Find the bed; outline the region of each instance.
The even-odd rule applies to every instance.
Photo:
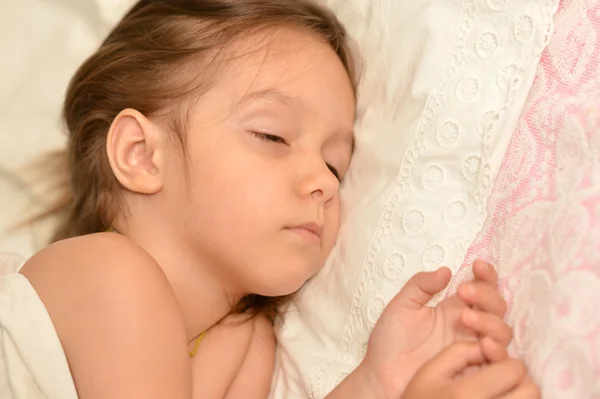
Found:
[[[338,243],[324,270],[303,288],[286,312],[278,332],[277,363],[272,398],[323,398],[363,357],[369,332],[387,302],[414,273],[447,264],[455,274],[451,286],[435,301],[453,293],[459,283],[469,278],[469,264],[478,256],[498,265],[503,293],[510,305],[506,317],[516,330],[511,352],[525,359],[545,398],[577,399],[600,398],[600,78],[600,1],[594,0],[324,0],[346,24],[365,62],[360,88],[356,157],[343,189],[344,223]],[[10,228],[44,205],[45,195],[28,188],[23,168],[34,157],[64,144],[60,122],[60,103],[68,81],[78,64],[92,52],[132,0],[23,0],[0,4],[0,42],[3,53],[0,71],[0,252],[14,252],[27,258],[47,239],[48,226]]]

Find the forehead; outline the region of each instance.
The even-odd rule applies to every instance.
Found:
[[[354,120],[355,105],[354,92],[350,79],[340,59],[328,44],[311,34],[298,29],[279,29],[268,31],[245,38],[231,48],[228,53],[210,93],[212,105],[220,104],[224,111],[230,112],[257,102],[266,102],[296,109],[304,115],[311,115],[338,130],[345,130],[351,133]]]

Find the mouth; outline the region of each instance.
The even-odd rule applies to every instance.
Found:
[[[287,227],[287,229],[301,236],[313,241],[320,243],[323,229],[322,225],[315,223],[309,223],[307,224],[299,225],[295,226]]]

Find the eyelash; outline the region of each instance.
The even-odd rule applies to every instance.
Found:
[[[327,164],[327,166],[331,172],[336,178],[338,181],[342,181],[341,180],[339,173],[336,168],[335,168],[329,164]]]
[[[256,139],[271,142],[278,144],[282,144],[288,146],[289,144],[282,137],[270,134],[257,132],[252,132],[252,133]],[[340,175],[337,169],[330,164],[326,164],[331,173],[335,176],[338,181],[341,181]]]
[[[252,132],[252,133],[255,137],[256,138],[260,140],[273,142],[276,143],[283,144],[287,146],[289,144],[282,137],[266,133]]]

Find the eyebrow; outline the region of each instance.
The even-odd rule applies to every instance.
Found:
[[[244,106],[249,104],[253,102],[263,100],[271,102],[276,102],[288,106],[292,106],[298,108],[305,108],[305,104],[303,100],[298,97],[292,96],[285,93],[277,89],[271,88],[267,88],[265,89],[248,93],[239,101],[236,107]]]

